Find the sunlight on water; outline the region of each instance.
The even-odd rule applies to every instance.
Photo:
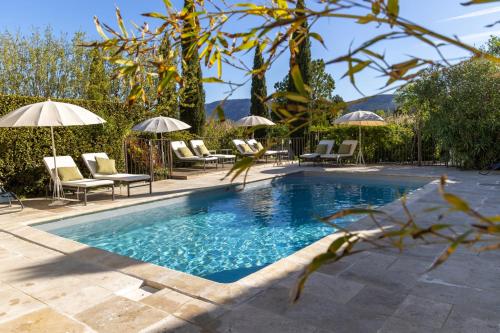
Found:
[[[380,206],[395,200],[404,193],[420,187],[422,183],[397,180],[362,178],[343,178],[321,175],[298,174],[289,176],[248,188],[242,191],[211,191],[190,196],[180,202],[164,201],[152,208],[145,209],[138,206],[131,210],[117,211],[111,216],[103,217],[102,213],[91,215],[91,222],[82,223],[50,229],[49,232],[99,248],[141,260],[210,279],[219,282],[233,282],[263,267],[291,254],[333,232],[332,228],[318,221],[313,217],[330,214],[341,209],[363,206]],[[348,224],[359,218],[351,216],[337,222]],[[79,221],[76,217],[70,221]]]

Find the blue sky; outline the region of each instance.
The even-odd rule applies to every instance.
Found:
[[[101,21],[115,25],[114,7],[119,6],[126,21],[140,23],[145,20],[139,15],[144,12],[162,10],[162,0],[88,0],[84,1],[70,0],[17,0],[15,1],[3,1],[0,13],[0,30],[19,31],[27,34],[34,28],[42,28],[50,24],[56,33],[66,33],[71,34],[77,31],[85,31],[90,38],[98,38],[92,19],[96,14]],[[500,16],[500,3],[464,7],[460,5],[461,0],[400,0],[401,12],[402,16],[443,34],[459,36],[464,42],[478,46],[483,44],[490,35],[500,35],[500,24],[487,29],[485,25],[498,20]],[[373,26],[363,26],[348,22],[342,23],[336,21],[324,20],[312,29],[322,34],[329,48],[325,50],[320,44],[313,43],[313,58],[331,59],[347,49],[351,43],[356,45],[381,32]],[[407,54],[437,58],[436,52],[414,40],[385,43],[379,50],[384,51],[390,60],[404,60]],[[334,76],[337,85],[336,93],[348,100],[362,97],[352,86],[347,79],[339,80],[345,71],[345,64],[328,66],[327,70]],[[387,79],[378,77],[376,72],[364,72],[356,79],[363,94],[369,95],[376,94]],[[273,91],[274,82],[281,80],[287,72],[288,60],[285,56],[273,66],[267,75],[268,92]],[[219,85],[209,84],[205,86],[207,102],[221,99],[226,89]],[[242,81],[242,73],[228,69],[224,71],[224,78],[238,81]],[[461,57],[467,54],[462,51],[450,47],[443,50],[449,58]],[[244,98],[249,96],[250,86],[245,86],[237,91],[231,98]],[[241,58],[251,64],[252,54]],[[174,4],[180,5],[180,0],[175,0]],[[252,21],[240,24],[252,24]],[[207,70],[207,75],[212,74]]]

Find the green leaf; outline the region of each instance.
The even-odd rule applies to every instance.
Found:
[[[309,35],[309,37],[313,38],[318,41],[326,48],[326,45],[321,35],[317,33],[313,32],[310,32]]]
[[[99,34],[103,39],[107,40],[109,39],[108,37],[103,30],[101,25],[97,17],[98,16],[94,16],[94,23],[96,27],[96,29]]]
[[[202,79],[202,82],[207,83],[223,83],[224,81],[218,78],[214,77],[206,77]]]
[[[388,0],[387,9],[390,16],[397,17],[399,14],[399,0]]]
[[[470,211],[470,208],[468,204],[456,195],[449,193],[443,193],[443,197],[445,201],[457,210],[464,212]]]
[[[296,93],[290,92],[285,92],[283,95],[285,98],[291,101],[307,104],[306,103],[310,102],[308,98]]]
[[[466,239],[468,235],[472,233],[471,229],[461,235],[443,252],[435,261],[428,270],[428,271],[432,270],[443,263],[448,259],[450,255],[454,253],[457,247]]]
[[[298,65],[294,65],[291,70],[291,74],[294,85],[300,95],[305,96],[303,97],[308,96],[307,92],[306,91],[305,85],[303,81],[299,66]]]
[[[120,30],[121,30],[121,32],[125,38],[128,38],[128,34],[123,21],[120,10],[117,6],[116,9],[116,16]]]

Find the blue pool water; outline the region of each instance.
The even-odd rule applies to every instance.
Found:
[[[335,231],[329,226],[318,221],[315,217],[330,214],[342,209],[363,206],[380,206],[395,200],[405,193],[421,187],[424,183],[390,178],[376,179],[365,177],[358,178],[309,174],[295,174],[269,181],[262,182],[248,186],[243,191],[229,190],[216,190],[179,198],[141,205],[39,225],[40,229],[102,249],[223,283],[233,282],[287,256]],[[360,217],[351,216],[337,222],[348,225]]]

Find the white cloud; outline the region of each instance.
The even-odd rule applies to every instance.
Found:
[[[481,41],[489,39],[489,36],[493,35],[498,36],[500,35],[500,30],[495,30],[497,31],[488,31],[477,33],[463,35],[459,36],[459,39],[465,42],[468,42]]]
[[[468,14],[461,15],[448,18],[441,20],[442,21],[451,21],[464,19],[476,17],[483,16],[495,13],[500,12],[500,6],[496,6],[494,7],[493,7],[468,13]]]

